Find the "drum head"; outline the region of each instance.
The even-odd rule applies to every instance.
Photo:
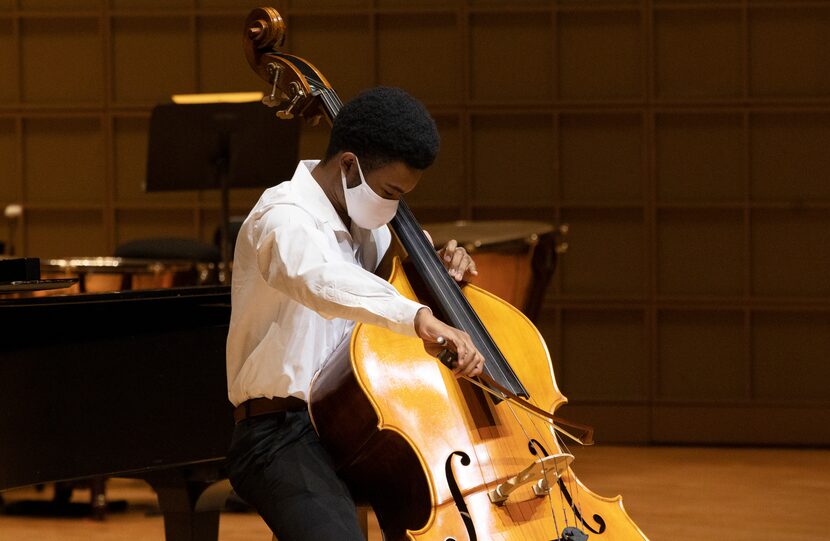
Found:
[[[454,239],[469,252],[490,250],[499,251],[511,251],[510,246],[519,251],[535,244],[539,237],[554,231],[554,226],[545,222],[496,220],[494,221],[461,221],[440,223],[424,224],[424,229],[432,236],[434,247],[439,248],[444,247],[449,240]]]

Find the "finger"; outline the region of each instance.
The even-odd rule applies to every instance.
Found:
[[[462,260],[456,271],[455,278],[458,281],[462,281],[464,277],[468,270],[471,263],[471,258],[468,256]]]
[[[470,356],[470,360],[467,367],[467,371],[470,378],[480,374],[483,367],[483,358],[477,351],[474,354]]]
[[[480,370],[483,360],[479,354],[469,356],[472,357],[465,370],[465,375],[468,377],[473,377],[479,374],[481,370]]]
[[[463,371],[465,376],[472,377],[476,371],[483,363],[484,359],[480,352],[471,344],[467,357],[465,360],[464,369]]]
[[[442,250],[445,263],[449,263],[452,259],[453,254],[455,251],[457,246],[457,242],[455,239],[451,239]]]
[[[484,364],[484,357],[479,354],[475,367],[473,374],[474,377],[479,375],[483,372]]]
[[[475,262],[471,257],[470,259],[470,263],[468,267],[467,272],[475,276],[479,275],[478,274],[477,267],[476,268]]]
[[[470,361],[471,356],[469,351],[465,345],[461,344],[458,347],[456,354],[457,356],[455,365],[453,367],[453,373],[458,375],[459,374],[463,374],[467,371]]]
[[[474,373],[476,366],[475,364],[471,363],[465,367],[465,368],[462,373],[464,377],[474,377]]]
[[[459,247],[455,249],[452,255],[452,259],[449,268],[453,270],[458,271],[463,263],[465,259],[469,257],[463,247]]]

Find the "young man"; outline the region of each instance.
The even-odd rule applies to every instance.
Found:
[[[255,507],[280,541],[346,541],[363,539],[350,493],[336,474],[309,421],[306,400],[311,378],[341,342],[348,339],[355,322],[378,325],[396,332],[421,338],[430,350],[443,343],[457,353],[456,375],[473,376],[480,375],[484,361],[467,334],[438,321],[427,307],[401,296],[389,283],[372,273],[391,243],[391,234],[386,225],[395,214],[399,197],[415,188],[424,170],[433,163],[440,143],[434,121],[421,104],[400,89],[376,88],[363,93],[344,106],[334,122],[325,158],[321,162],[301,161],[292,179],[265,191],[241,227],[236,243],[232,289],[232,313],[227,348],[228,387],[237,422],[227,461],[229,477],[238,495]],[[476,270],[470,256],[452,240],[439,254],[452,277],[460,281]]]

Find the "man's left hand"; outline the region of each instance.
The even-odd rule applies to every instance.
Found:
[[[457,241],[453,239],[448,242],[445,247],[438,251],[438,255],[451,277],[460,282],[478,274],[474,261],[467,252],[464,247],[458,245]]]

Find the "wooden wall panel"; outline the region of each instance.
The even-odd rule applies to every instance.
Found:
[[[611,400],[616,401],[645,401],[649,394],[648,368],[645,361],[647,346],[643,311],[615,310],[566,310],[562,316],[562,358],[560,375],[562,382],[567,381],[566,395],[574,402]]]
[[[461,38],[457,30],[456,16],[442,14],[416,15],[381,15],[377,17],[377,47],[378,83],[405,88],[421,100],[432,103],[458,103],[462,98],[463,69],[462,64]]]
[[[664,401],[730,401],[749,398],[749,371],[746,361],[747,355],[743,312],[737,311],[711,311],[707,310],[689,311],[664,310],[659,312],[657,333],[658,337],[658,366],[656,399]],[[717,377],[706,377],[705,374],[717,374]]]
[[[178,9],[190,7],[192,4],[192,0],[109,0],[112,8],[116,10],[149,9],[161,10],[163,8],[169,8]]]
[[[514,115],[478,116],[472,119],[472,139],[471,143],[474,203],[485,205],[495,205],[507,203],[515,205],[533,206],[536,201],[550,199],[553,194],[555,148],[552,143],[554,130],[552,118],[546,115]]]
[[[4,74],[0,79],[0,103],[17,101],[18,97],[19,84],[18,55],[16,48],[16,35],[15,21],[8,19],[0,19],[0,73]]]
[[[125,17],[114,19],[112,28],[113,52],[113,98],[116,103],[128,104],[133,103],[151,105],[169,99],[172,94],[191,93],[196,91],[195,76],[195,45],[192,36],[191,19],[184,17]]]
[[[738,97],[742,90],[742,58],[743,48],[741,30],[741,10],[724,10],[700,11],[680,10],[676,11],[658,12],[655,17],[656,88],[658,96],[666,98],[693,99],[697,97]]]
[[[342,100],[346,101],[368,86],[370,81],[374,80],[375,65],[374,59],[375,49],[372,37],[372,19],[364,14],[341,14],[324,16],[300,15],[289,17],[290,33],[287,38],[292,51],[297,51],[299,55],[310,60],[324,75],[335,89]],[[313,154],[302,154],[309,157]]]
[[[702,210],[664,210],[659,213],[657,227],[657,285],[658,293],[665,296],[695,296],[715,298],[737,298],[744,295],[744,279],[747,268],[744,248],[746,243],[742,211],[735,210],[706,209]]]
[[[98,17],[71,19],[71,25],[64,19],[28,19],[21,22],[21,67],[22,101],[33,103],[55,103],[57,96],[61,103],[98,104],[103,97],[103,54]]]
[[[826,371],[825,366],[830,354],[830,316],[826,313],[785,313],[765,312],[756,314],[753,318],[752,345],[754,358],[752,385],[753,396],[761,400],[780,401],[797,404],[823,403],[827,398]]]
[[[251,2],[248,0],[196,0],[195,4],[197,7],[210,8],[235,8],[247,10],[251,10]]]
[[[291,6],[300,9],[308,8],[327,9],[331,9],[333,10],[343,8],[369,7],[371,4],[371,0],[291,0]]]
[[[830,214],[827,210],[783,209],[753,211],[752,246],[753,293],[760,297],[797,297],[817,300],[830,298],[830,243],[827,236],[830,231]]]
[[[26,214],[26,226],[24,238],[26,248],[42,259],[69,257],[79,254],[106,254],[106,240],[102,212],[95,210],[56,210],[29,210]]]
[[[18,0],[18,4],[21,9],[37,11],[41,11],[61,10],[70,12],[76,10],[95,9],[100,7],[100,0]]]
[[[262,86],[261,81],[247,64],[240,46],[242,24],[238,16],[206,16],[197,18],[196,36],[197,36],[198,87],[201,92],[229,92],[244,91]]]
[[[830,201],[830,114],[824,112],[792,113],[755,114],[750,118],[751,166],[751,198],[755,201]]]
[[[608,13],[586,11],[560,13],[558,22],[559,69],[558,73],[559,97],[579,101],[588,99],[599,100],[605,99],[642,98],[644,94],[644,39],[641,16],[638,11],[616,11]]]
[[[345,100],[379,83],[402,86],[422,99],[435,116],[443,139],[441,154],[410,201],[423,222],[463,219],[527,219],[570,224],[569,245],[547,294],[539,325],[550,346],[561,389],[571,399],[566,416],[596,425],[599,442],[830,444],[830,423],[811,427],[787,424],[791,417],[830,418],[830,398],[817,383],[830,379],[826,340],[830,298],[830,217],[830,55],[830,4],[824,1],[752,0],[433,0],[281,0],[275,3],[289,24],[287,49],[317,64]],[[168,234],[212,240],[219,218],[217,191],[144,194],[148,119],[152,106],[176,93],[268,89],[246,66],[239,44],[242,22],[251,6],[247,0],[0,0],[0,206],[20,202],[26,210],[15,240],[20,252],[33,256],[108,255],[124,240]],[[301,157],[318,159],[325,150],[328,129],[305,127],[301,139]],[[244,215],[258,197],[260,189],[232,192],[232,215]]]
[[[655,117],[655,149],[657,196],[659,202],[670,203],[711,202],[743,202],[747,164],[745,149],[746,145],[742,114],[663,113]]]
[[[21,186],[19,181],[17,137],[16,122],[12,119],[0,118],[0,201],[4,201],[8,202],[20,200],[21,195],[20,190]]]
[[[24,120],[24,168],[25,196],[28,201],[39,203],[77,204],[82,203],[101,204],[103,199],[106,157],[103,127],[98,117],[77,117],[49,118],[35,117]]]
[[[470,20],[470,56],[471,98],[476,101],[515,102],[541,100],[550,100],[554,95],[555,82],[554,63],[555,46],[552,15],[536,13],[521,13],[497,16],[487,13],[473,14]],[[454,77],[459,81],[464,79],[459,74]]]
[[[591,209],[572,209],[562,213],[562,220],[570,225],[568,240],[570,248],[567,257],[563,257],[559,268],[563,295],[592,299],[606,297],[621,299],[642,298],[645,294],[646,275],[645,260],[646,231],[641,212],[624,209],[595,210]]]
[[[644,139],[642,119],[638,114],[570,114],[561,116],[559,130],[561,196],[565,203],[626,202],[640,203],[645,192],[643,162]]]
[[[751,94],[755,96],[827,96],[830,92],[830,58],[826,53],[830,45],[830,7],[797,7],[782,10],[783,4],[770,9],[752,9],[749,21],[750,73]]]
[[[414,207],[425,207],[448,208],[451,214],[445,218],[446,221],[463,217],[460,202],[464,200],[466,191],[464,172],[464,163],[457,158],[463,154],[461,126],[457,116],[438,115],[435,120],[441,137],[440,150],[435,163],[424,174],[419,184],[419,188],[407,195],[407,201]]]

